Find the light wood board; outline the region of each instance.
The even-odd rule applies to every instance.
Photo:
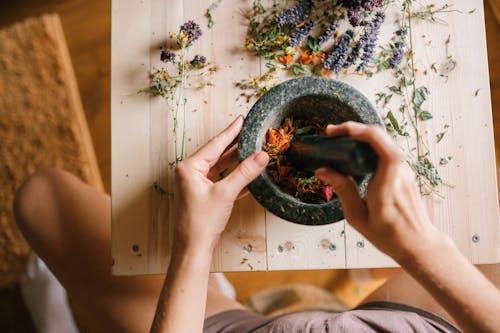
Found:
[[[165,272],[172,239],[172,218],[175,202],[153,190],[152,185],[157,180],[167,191],[171,191],[172,170],[167,163],[173,159],[171,115],[160,98],[137,94],[137,89],[148,86],[148,72],[159,65],[159,46],[165,43],[169,31],[177,31],[179,26],[190,18],[201,24],[204,35],[192,48],[190,55],[199,53],[216,62],[218,69],[214,81],[215,87],[199,90],[186,89],[187,107],[185,117],[188,155],[200,147],[239,114],[246,114],[252,105],[237,97],[241,92],[233,83],[257,75],[264,70],[263,64],[242,48],[247,25],[242,13],[250,8],[251,1],[223,1],[214,14],[215,26],[208,30],[203,15],[210,2],[194,0],[180,2],[160,0],[122,1],[114,0],[112,4],[112,234],[113,273],[121,275]],[[500,236],[493,136],[482,1],[461,0],[454,3],[454,8],[464,13],[448,13],[441,16],[448,24],[412,21],[412,40],[417,68],[446,62],[444,42],[450,34],[448,51],[458,63],[447,81],[435,73],[417,74],[418,85],[427,85],[431,91],[430,100],[423,105],[433,113],[435,119],[421,123],[419,128],[435,159],[450,155],[454,157],[449,164],[438,168],[449,186],[440,186],[444,199],[426,198],[428,209],[435,224],[453,238],[465,255],[475,263],[500,262]],[[395,266],[395,262],[381,253],[344,221],[326,226],[307,227],[286,222],[264,210],[253,198],[247,197],[236,205],[227,228],[214,254],[212,271],[227,271],[343,268]],[[374,102],[376,93],[384,86],[393,84],[394,78],[387,71],[368,80],[363,77],[339,75],[338,79],[353,85]],[[385,40],[395,28],[391,23],[397,18],[398,7],[388,11],[380,39]],[[451,126],[443,140],[437,145],[435,135],[442,130],[445,123]]]

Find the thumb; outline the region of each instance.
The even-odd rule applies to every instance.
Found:
[[[367,220],[367,209],[365,203],[359,194],[358,187],[354,180],[349,177],[336,172],[328,168],[321,168],[316,170],[315,176],[322,181],[331,185],[338,196],[342,205],[345,217],[353,226],[359,225]]]
[[[236,198],[243,189],[252,181],[264,170],[267,165],[269,161],[269,155],[265,152],[261,151],[250,156],[243,161],[227,176],[216,184],[223,187],[229,192]]]

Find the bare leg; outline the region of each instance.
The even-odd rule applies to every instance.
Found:
[[[91,325],[91,329],[109,332],[146,332],[150,327],[165,275],[122,277],[112,276],[110,272],[111,261],[110,244],[110,199],[108,195],[99,192],[85,184],[69,173],[57,170],[47,170],[38,173],[28,179],[18,191],[14,206],[17,221],[24,235],[34,250],[47,265],[67,290],[71,298],[76,304],[86,324]],[[243,308],[240,304],[220,294],[214,286],[209,287],[206,316],[219,312],[236,308]]]
[[[400,272],[395,275],[391,278],[383,285],[367,297],[362,303],[366,303],[376,301],[390,301],[409,305],[427,310],[436,314],[442,317],[456,325],[456,323],[451,317],[428,292],[415,281],[411,276],[401,269]],[[476,267],[498,288],[500,288],[500,264],[493,264],[489,265],[477,265]]]

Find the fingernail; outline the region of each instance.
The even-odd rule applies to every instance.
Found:
[[[266,165],[268,163],[269,159],[268,153],[261,151],[254,157],[254,159],[258,165],[262,167]]]

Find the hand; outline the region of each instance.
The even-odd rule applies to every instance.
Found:
[[[237,163],[237,151],[235,146],[229,149],[241,130],[244,118],[240,116],[222,132],[191,156],[178,164],[175,171],[175,200],[177,213],[175,235],[175,248],[213,249],[229,218],[235,201],[247,193],[246,186],[263,171],[269,160],[267,153],[263,152],[258,152],[250,156],[241,163],[228,175],[222,180],[215,182],[215,178],[223,171]]]
[[[403,154],[399,148],[380,126],[370,126],[355,122],[347,122],[340,125],[330,125],[326,128],[327,136],[348,135],[357,140],[369,143],[379,156],[377,169],[371,179],[367,188],[367,193],[364,199],[360,196],[357,185],[352,178],[338,173],[326,168],[316,170],[316,177],[321,180],[332,185],[341,202],[347,221],[379,249],[393,258],[400,263],[416,254],[421,246],[435,244],[439,238],[444,236],[433,225],[428,216],[420,195],[414,174],[406,163],[402,162]]]

